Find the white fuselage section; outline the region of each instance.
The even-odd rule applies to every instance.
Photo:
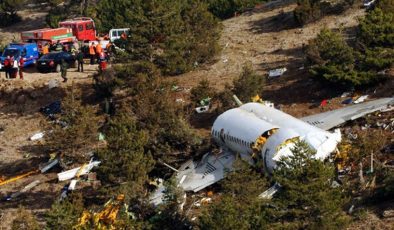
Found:
[[[258,103],[247,103],[237,108],[231,109],[223,113],[215,120],[211,134],[215,141],[220,145],[227,148],[236,153],[238,153],[246,160],[251,161],[251,157],[254,152],[259,151],[264,163],[264,168],[269,174],[276,167],[276,163],[282,157],[291,155],[294,144],[297,140],[305,141],[316,153],[315,157],[319,159],[325,159],[335,150],[337,145],[341,139],[341,135],[337,132],[331,133],[316,127],[283,112],[274,108]],[[256,144],[261,136],[263,140],[256,150]]]

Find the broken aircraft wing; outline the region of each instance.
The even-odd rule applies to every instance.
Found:
[[[321,129],[328,130],[350,120],[354,120],[361,117],[373,112],[378,111],[383,111],[393,109],[392,106],[394,106],[394,98],[383,98],[359,104],[354,105],[339,109],[322,113],[317,114],[301,118],[304,121]]]
[[[182,165],[177,174],[177,179],[179,182],[179,186],[183,188],[186,191],[190,191],[197,192],[206,187],[217,182],[224,178],[226,173],[232,170],[232,165],[236,158],[235,154],[229,151],[222,151],[222,153],[216,154],[211,154],[209,153],[205,154],[200,162],[189,161]]]

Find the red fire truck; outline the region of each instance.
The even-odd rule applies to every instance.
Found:
[[[45,29],[40,29],[36,30],[21,32],[21,39],[23,42],[27,42],[31,43],[32,42],[37,43],[39,51],[41,51],[41,49],[45,44],[49,43],[54,44],[58,41],[63,44],[70,44],[74,42],[75,38],[75,36],[73,36],[72,31],[70,28],[57,28],[53,29],[49,28],[43,28]]]
[[[72,34],[80,41],[93,41],[97,40],[96,35],[96,30],[94,20],[88,17],[78,17],[80,18],[76,18],[65,21],[59,23],[59,27],[69,28],[72,29]]]

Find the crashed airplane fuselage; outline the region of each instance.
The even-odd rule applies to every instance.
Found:
[[[177,177],[179,184],[185,191],[192,191],[196,192],[224,178],[226,173],[232,170],[232,165],[238,153],[245,161],[253,163],[253,156],[256,156],[263,160],[264,169],[269,176],[275,168],[277,163],[281,158],[292,154],[292,149],[297,141],[305,141],[316,153],[315,157],[319,159],[325,159],[336,150],[338,144],[341,140],[341,135],[339,129],[332,132],[326,131],[349,120],[353,120],[369,113],[382,110],[386,110],[394,104],[394,98],[384,98],[376,100],[310,116],[299,119],[274,108],[260,103],[248,103],[229,110],[220,115],[214,122],[211,132],[212,138],[221,146],[222,150],[219,154],[208,153],[198,162],[190,160],[181,166],[177,172]]]

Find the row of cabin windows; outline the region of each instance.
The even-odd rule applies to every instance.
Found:
[[[248,142],[232,136],[227,134],[223,134],[223,138],[224,140],[228,140],[232,142],[236,143],[240,145],[242,145],[246,147],[250,147],[251,145],[252,144]],[[220,132],[215,130],[213,130],[213,135],[218,138],[220,139],[221,138],[220,136]]]

